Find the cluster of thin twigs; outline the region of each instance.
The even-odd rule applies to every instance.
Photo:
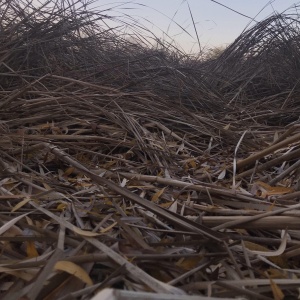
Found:
[[[106,13],[90,9],[84,4],[65,1],[50,1],[37,7],[30,1],[9,0],[0,3],[0,175],[0,249],[0,299],[89,299],[98,294],[98,299],[131,299],[135,297],[154,299],[231,299],[280,299],[298,297],[300,240],[299,182],[300,128],[296,121],[299,115],[298,100],[299,45],[298,14],[275,15],[258,24],[243,34],[217,59],[206,61],[196,60],[161,43],[156,48],[149,43],[148,31],[135,24],[131,26],[132,36],[125,36],[121,26],[129,26],[123,21],[116,28],[104,26],[112,20]]]

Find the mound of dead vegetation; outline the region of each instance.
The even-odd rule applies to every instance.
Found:
[[[299,95],[300,89],[298,80],[300,73],[300,64],[299,53],[300,45],[299,24],[300,21],[298,13],[288,13],[280,15],[276,14],[258,23],[253,27],[242,34],[216,59],[211,71],[211,63],[208,68],[209,79],[212,83],[211,88],[218,91],[225,99],[226,104],[237,110],[240,114],[242,120],[251,116],[251,122],[274,125],[287,125],[297,120],[299,116]]]
[[[0,299],[61,299],[171,299],[298,299],[299,273],[300,222],[299,185],[300,128],[297,122],[300,111],[299,100],[299,15],[293,12],[272,16],[247,30],[217,58],[206,60],[189,56],[172,46],[156,40],[154,35],[141,25],[110,17],[107,10],[98,10],[80,1],[49,1],[41,4],[27,0],[5,0],[0,3],[0,231],[1,264]]]

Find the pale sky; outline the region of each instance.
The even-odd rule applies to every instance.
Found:
[[[131,17],[137,20],[161,38],[169,41],[173,39],[177,46],[181,47],[188,52],[198,52],[199,49],[192,19],[189,10],[188,5],[189,3],[200,41],[201,47],[210,47],[223,45],[227,45],[235,39],[251,21],[249,18],[240,15],[210,0],[150,0],[128,1],[96,0],[95,4],[101,10],[108,8],[115,7],[113,10],[107,11],[107,15],[116,15],[121,17],[125,20]],[[281,12],[296,4],[300,4],[299,0],[218,0],[216,1],[227,6],[251,18],[255,18],[256,21],[260,21],[274,12]],[[167,32],[169,37],[162,33]],[[185,33],[183,27],[189,34]],[[250,26],[254,25],[253,21]]]

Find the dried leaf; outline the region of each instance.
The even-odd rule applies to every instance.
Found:
[[[26,198],[18,203],[18,204],[13,207],[11,211],[14,212],[18,210],[20,208],[25,205],[31,200],[32,200],[32,199],[28,197]]]
[[[162,187],[162,189],[158,191],[152,196],[151,201],[156,202],[157,202],[159,198],[164,192],[166,188],[165,186],[163,189]]]
[[[273,187],[261,181],[258,181],[254,183],[252,188],[251,191],[252,194],[262,198],[265,198],[269,196],[282,195],[294,192],[294,189],[285,187],[277,186]]]
[[[59,261],[55,264],[54,269],[57,270],[58,270],[66,272],[74,276],[75,276],[85,283],[90,286],[93,285],[93,281],[92,280],[85,270],[81,267],[72,262],[68,261]]]
[[[180,260],[176,263],[176,265],[186,270],[190,270],[195,268],[199,263],[199,262],[201,259],[201,257],[191,257],[187,258],[184,258]]]
[[[38,257],[39,255],[39,254],[36,249],[35,244],[33,241],[29,241],[26,243],[26,247],[27,257],[29,258]]]
[[[273,294],[274,300],[282,300],[284,299],[284,295],[282,291],[276,283],[271,279],[270,280],[270,284]]]
[[[67,168],[63,174],[64,177],[67,177],[73,173],[75,169],[73,168],[75,167],[70,167],[68,168]]]
[[[64,211],[67,207],[68,205],[65,203],[61,203],[57,205],[56,209],[62,211]]]
[[[288,278],[288,276],[285,271],[278,269],[273,268],[269,268],[266,272],[267,272],[269,278],[273,279],[278,278],[276,279],[281,279]]]

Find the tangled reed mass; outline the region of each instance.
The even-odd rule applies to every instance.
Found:
[[[298,120],[300,111],[300,51],[299,16],[295,10],[273,15],[244,32],[219,57],[209,58],[189,56],[170,43],[158,41],[151,32],[134,22],[109,16],[109,10],[98,10],[80,2],[50,1],[40,5],[28,0],[8,0],[0,2],[0,223],[0,294],[2,299],[89,299],[98,294],[99,300],[108,295],[113,299],[131,299],[135,297],[154,299],[232,299],[298,299],[299,275],[299,179],[300,133]]]

